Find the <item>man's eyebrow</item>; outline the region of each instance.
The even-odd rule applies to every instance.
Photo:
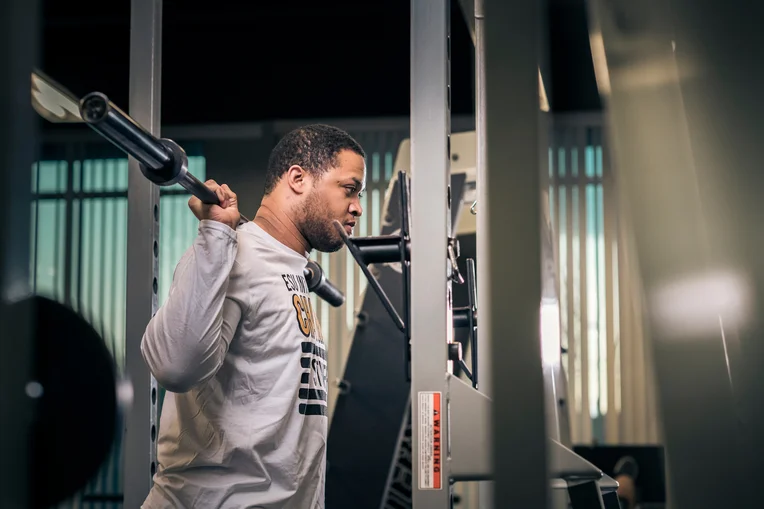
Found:
[[[365,190],[365,186],[363,182],[357,178],[356,177],[352,177],[352,179],[355,183],[358,188],[360,188],[360,192],[366,191]]]

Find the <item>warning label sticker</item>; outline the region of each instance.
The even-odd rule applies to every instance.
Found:
[[[419,489],[427,489],[440,490],[442,485],[441,462],[441,392],[419,392],[418,396],[419,444]]]

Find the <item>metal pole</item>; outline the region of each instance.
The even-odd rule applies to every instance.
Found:
[[[486,205],[478,203],[478,216],[483,215],[486,222],[487,246],[480,261],[490,278],[479,283],[486,296],[480,299],[481,334],[491,337],[492,387],[502,389],[492,391],[493,403],[494,498],[496,508],[543,508],[548,506],[547,444],[540,337],[541,267],[541,194],[539,168],[539,130],[538,62],[540,13],[538,1],[484,0],[485,50],[485,140],[487,151],[485,177],[481,182],[486,194]],[[489,320],[481,318],[489,307]]]
[[[0,227],[0,328],[3,332],[0,342],[0,405],[3,409],[0,438],[0,506],[9,509],[26,509],[29,505],[31,484],[28,478],[30,453],[29,440],[33,415],[33,400],[25,394],[26,384],[32,380],[34,343],[31,331],[32,319],[27,316],[10,316],[4,311],[5,303],[25,297],[31,290],[29,284],[30,176],[37,146],[34,111],[30,105],[31,72],[37,59],[38,38],[38,2],[34,0],[7,0],[0,3],[0,25],[3,36],[0,45],[0,68],[4,72],[0,83],[0,205],[4,212]]]
[[[158,138],[145,131],[143,127],[113,104],[106,95],[99,92],[92,92],[81,99],[80,112],[83,119],[89,126],[120,149],[137,159],[139,163],[151,170],[161,170],[173,164],[173,151],[161,143]]]
[[[477,200],[479,208],[486,208],[488,204],[488,195],[486,183],[486,164],[487,148],[485,136],[486,132],[485,71],[485,35],[483,9],[483,0],[475,0],[475,43],[476,85],[476,168]],[[488,268],[487,263],[481,264],[481,256],[488,253],[487,220],[487,214],[477,214],[476,219],[477,288],[478,298],[478,303],[488,303],[487,288],[484,284],[488,282]],[[483,376],[480,387],[481,392],[491,398],[491,342],[490,329],[483,334],[479,334],[478,338],[480,355],[478,359],[479,369]],[[479,308],[480,320],[490,321],[490,309],[487,305],[483,310]]]
[[[486,181],[486,164],[487,148],[485,139],[486,125],[485,76],[485,36],[483,0],[474,0],[474,26],[476,97],[475,113],[476,117],[476,182],[478,207],[482,210],[488,211],[488,195]],[[480,303],[489,303],[488,288],[489,277],[488,266],[488,216],[484,213],[478,213],[476,217],[476,241],[478,312],[481,323],[490,323],[491,311],[490,306],[481,307]],[[479,355],[478,360],[478,370],[482,373],[480,389],[487,397],[492,397],[491,346],[491,330],[487,327],[481,327],[477,338]],[[493,507],[493,483],[489,481],[479,482],[478,488],[480,509],[489,509]],[[493,443],[493,438],[488,439]]]
[[[128,197],[127,290],[125,371],[133,386],[133,406],[125,418],[124,458],[124,507],[140,507],[148,494],[156,468],[157,404],[157,385],[141,355],[140,344],[144,330],[157,308],[157,296],[159,237],[159,188],[144,177],[137,160],[129,157]],[[131,14],[130,85],[129,114],[153,136],[159,137],[160,121],[162,0],[132,0]]]
[[[449,28],[449,0],[412,0],[411,21],[411,308],[411,341],[412,471],[412,509],[442,509],[450,507],[450,488],[445,437],[449,437],[447,419],[442,418],[447,410],[447,342],[452,334],[452,324],[450,284],[447,278],[447,256],[450,216],[447,198],[450,179]]]

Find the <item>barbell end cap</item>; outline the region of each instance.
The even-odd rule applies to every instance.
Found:
[[[81,117],[86,123],[93,124],[100,122],[105,118],[111,108],[109,98],[104,94],[100,92],[91,92],[84,96],[80,101],[79,109]]]

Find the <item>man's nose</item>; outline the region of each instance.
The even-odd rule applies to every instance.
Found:
[[[362,207],[360,203],[360,200],[357,199],[352,201],[350,205],[349,212],[355,217],[361,216],[363,211]]]

